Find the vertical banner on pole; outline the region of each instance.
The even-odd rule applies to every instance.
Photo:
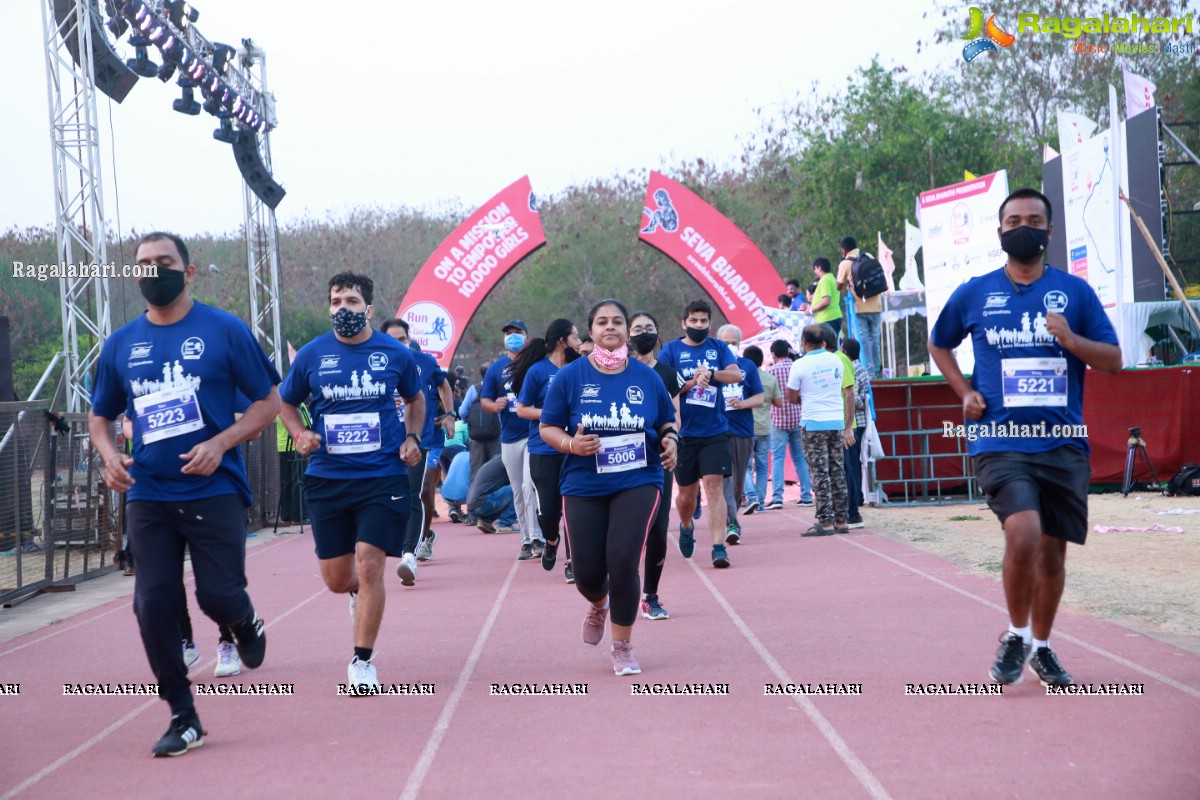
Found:
[[[518,180],[493,197],[453,231],[431,255],[417,274],[400,304],[398,316],[410,324],[410,337],[444,367],[448,367],[464,331],[481,303],[509,270],[546,242],[534,194],[528,176]]]
[[[925,279],[928,324],[931,331],[948,298],[959,285],[1002,266],[1006,262],[998,237],[998,209],[1009,192],[1006,171],[1002,170],[972,180],[924,192],[919,195],[921,240],[924,253]],[[971,373],[974,364],[972,344],[969,338],[954,350],[963,373]],[[931,363],[931,374],[940,374],[935,363]]]

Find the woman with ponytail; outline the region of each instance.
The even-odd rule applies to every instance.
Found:
[[[579,357],[577,350],[580,340],[577,329],[570,320],[559,318],[550,323],[544,339],[532,339],[519,353],[512,366],[512,388],[517,397],[516,412],[519,417],[530,421],[528,444],[528,471],[536,490],[538,524],[546,541],[541,556],[543,568],[548,571],[554,570],[559,543],[559,527],[562,513],[559,480],[564,455],[546,444],[539,434],[541,411],[547,392],[560,368]],[[567,583],[574,583],[569,546],[565,571]]]

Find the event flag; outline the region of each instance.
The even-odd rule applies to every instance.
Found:
[[[895,285],[893,280],[893,276],[896,268],[893,258],[893,252],[882,240],[881,232],[877,232],[877,257],[885,273],[888,291],[895,291]]]
[[[731,221],[689,189],[660,173],[651,171],[647,187],[639,239],[659,250],[680,265],[696,280],[729,322],[741,328],[745,337],[771,327],[772,321],[762,298],[771,305],[785,284],[776,269],[752,240]]]
[[[397,316],[410,324],[410,337],[445,367],[449,365],[460,339],[476,310],[505,274],[532,252],[547,243],[528,176],[519,179],[489,200],[452,232],[431,254],[413,280],[400,305]]]
[[[967,170],[964,170],[964,181],[969,181],[974,180],[979,176]]]
[[[1080,114],[1059,109],[1057,113],[1057,120],[1059,139],[1059,148],[1061,152],[1065,153],[1081,144],[1092,135],[1098,127],[1097,123]]]
[[[921,230],[905,220],[905,271],[900,280],[899,286],[902,291],[923,291],[924,286],[919,277],[916,260],[916,253],[921,247],[922,243]]]
[[[1152,108],[1156,105],[1154,94],[1156,90],[1156,85],[1147,79],[1130,72],[1123,67],[1126,111],[1126,119],[1130,119],[1143,111]]]

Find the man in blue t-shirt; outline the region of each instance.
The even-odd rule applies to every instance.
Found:
[[[245,324],[231,315],[193,300],[186,289],[197,273],[183,241],[173,233],[153,232],[141,238],[135,252],[138,265],[157,267],[157,275],[141,277],[137,284],[148,304],[146,313],[113,333],[105,342],[99,358],[88,423],[90,439],[103,460],[105,484],[114,491],[127,492],[126,517],[129,545],[137,560],[134,607],[145,651],[173,720],[152,749],[155,756],[178,756],[203,743],[204,731],[196,713],[181,649],[181,623],[186,607],[183,568],[185,546],[190,549],[198,604],[218,625],[231,630],[243,665],[257,669],[265,655],[266,639],[245,587],[245,511],[252,499],[239,444],[257,436],[279,413],[278,374]],[[132,458],[117,450],[110,432],[110,423],[124,413],[132,422]],[[239,390],[250,403],[235,421]]]
[[[502,325],[505,353],[488,368],[481,387],[479,400],[485,413],[499,413],[501,422],[501,454],[513,491],[521,533],[522,543],[518,558],[522,560],[540,558],[544,550],[545,543],[537,521],[536,491],[529,473],[527,454],[529,422],[516,414],[516,396],[512,389],[510,365],[527,340],[528,329],[524,320],[514,319]]]
[[[406,466],[418,465],[427,404],[412,351],[388,335],[375,332],[368,324],[373,312],[373,282],[369,277],[342,271],[328,280],[329,312],[333,330],[310,341],[297,354],[281,390],[283,420],[295,442],[297,453],[310,457],[303,496],[309,510],[322,578],[332,593],[349,593],[355,652],[348,668],[347,692],[369,692],[381,686],[371,660],[385,605],[384,571],[387,556],[400,557],[411,504]],[[297,407],[311,396],[312,427],[304,427]],[[397,392],[405,404],[405,422],[399,421],[392,395]]]
[[[997,683],[1010,684],[1020,681],[1026,660],[1044,685],[1066,686],[1074,682],[1050,648],[1048,640],[1064,586],[1066,542],[1084,544],[1087,535],[1088,445],[1082,414],[1086,366],[1116,374],[1122,363],[1116,334],[1092,288],[1082,279],[1046,265],[1043,255],[1053,230],[1051,202],[1034,189],[1017,189],[1000,205],[1000,243],[1008,258],[1004,267],[958,286],[942,310],[930,334],[930,354],[962,401],[966,425],[945,421],[945,435],[966,437],[979,481],[1002,525],[1006,540],[1003,579],[1010,620],[990,675]],[[952,351],[969,335],[972,341],[976,366],[968,383]]]
[[[740,355],[742,332],[738,325],[726,324],[719,329],[717,338],[728,346],[743,377],[741,381],[722,386],[723,406],[729,427],[730,439],[731,474],[723,479],[723,492],[728,515],[726,542],[734,546],[740,542],[741,528],[737,518],[737,512],[745,498],[744,490],[747,470],[755,441],[753,409],[761,407],[764,401],[764,389],[757,367],[748,359]]]
[[[385,320],[380,330],[412,350],[426,403],[425,422],[420,444],[422,459],[408,469],[409,487],[412,498],[411,510],[402,547],[403,553],[396,571],[404,586],[415,586],[419,552],[423,561],[430,561],[436,536],[431,528],[438,470],[438,459],[446,435],[453,435],[454,423],[458,416],[454,410],[453,396],[446,372],[433,357],[420,351],[419,346],[411,340],[409,325],[402,319]],[[405,406],[397,396],[397,411],[400,421],[404,420]],[[439,401],[443,409],[448,409],[444,415],[436,417]]]
[[[678,463],[675,471],[677,486],[676,506],[680,519],[680,552],[686,558],[691,558],[695,545],[693,516],[699,501],[699,484],[702,480],[708,504],[713,566],[719,568],[729,567],[729,561],[724,539],[727,534],[723,478],[731,474],[728,426],[720,384],[732,384],[742,381],[742,371],[727,346],[709,336],[712,311],[707,301],[697,299],[686,306],[681,323],[686,337],[667,341],[657,359],[677,371],[682,386],[679,394],[681,423]]]

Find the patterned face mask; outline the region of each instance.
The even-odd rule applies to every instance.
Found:
[[[347,308],[342,308],[330,317],[333,328],[336,334],[345,338],[352,338],[360,333],[367,326],[367,312],[354,312]]]

